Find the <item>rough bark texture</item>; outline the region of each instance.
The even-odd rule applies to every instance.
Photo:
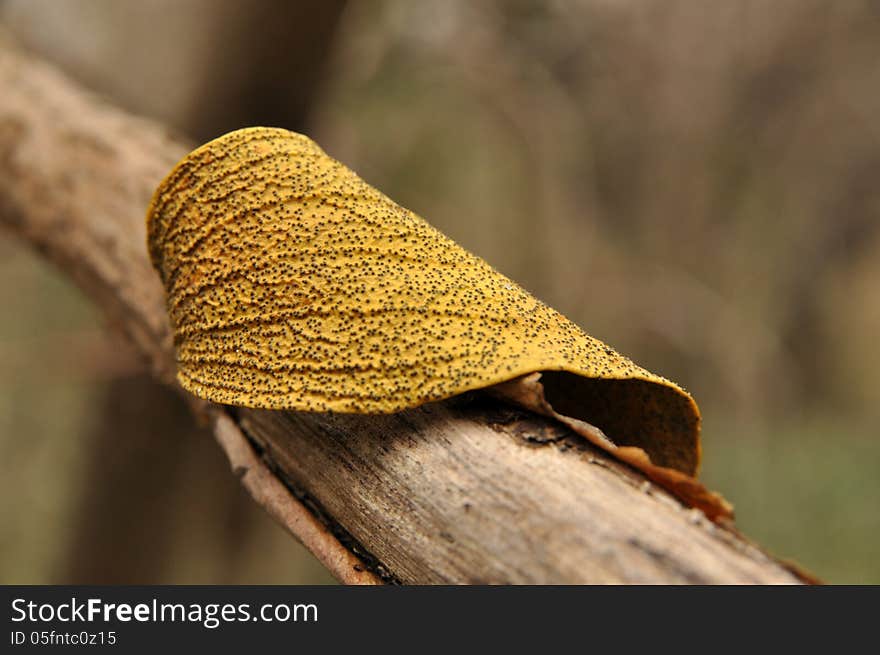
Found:
[[[199,405],[214,421],[215,432],[233,467],[255,499],[306,544],[344,582],[376,582],[665,583],[797,583],[804,579],[735,533],[710,522],[624,466],[550,420],[512,409],[482,393],[389,416],[356,416],[301,414]],[[174,363],[161,286],[146,257],[143,214],[153,188],[189,146],[167,136],[162,128],[110,108],[52,70],[0,43],[0,219],[63,268],[131,339],[160,379],[173,384]]]

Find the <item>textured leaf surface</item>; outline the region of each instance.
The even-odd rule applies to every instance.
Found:
[[[148,212],[149,253],[164,282],[176,347],[180,383],[191,392],[214,402],[261,408],[325,412],[388,413],[505,382],[536,371],[570,372],[546,397],[560,412],[599,427],[615,444],[643,448],[655,464],[693,474],[699,462],[699,412],[691,397],[672,382],[648,372],[581,329],[415,215],[378,192],[304,136],[281,129],[251,128],[230,133],[201,147],[182,160],[157,189]]]

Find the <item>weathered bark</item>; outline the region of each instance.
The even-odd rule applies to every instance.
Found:
[[[340,416],[250,410],[193,403],[213,418],[217,438],[247,489],[343,581],[583,583],[611,582],[796,583],[803,578],[729,529],[713,524],[640,476],[550,420],[510,408],[478,392],[468,396],[389,416]],[[86,94],[52,70],[0,44],[0,218],[47,255],[83,287],[148,360],[157,376],[173,384],[173,355],[161,287],[145,256],[143,214],[153,188],[189,146],[167,137],[161,127],[116,111]]]

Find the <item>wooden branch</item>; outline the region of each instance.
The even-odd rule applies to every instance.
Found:
[[[729,529],[710,523],[699,511],[687,509],[661,489],[553,421],[512,408],[479,392],[389,416],[318,415],[199,405],[213,419],[216,437],[251,495],[287,527],[343,582],[464,583],[793,583],[810,581]],[[81,90],[58,73],[0,43],[0,218],[74,278],[134,344],[159,378],[172,383],[174,366],[162,290],[146,256],[143,215],[153,188],[190,146],[167,136],[161,127],[115,110]]]

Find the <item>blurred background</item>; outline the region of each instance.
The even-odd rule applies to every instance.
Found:
[[[164,122],[195,143],[250,124],[276,125],[304,132],[372,183],[635,361],[686,386],[699,401],[704,417],[704,480],[735,503],[740,529],[779,556],[793,559],[831,583],[880,583],[880,151],[880,2],[863,0],[741,0],[715,4],[698,0],[470,1],[261,0],[0,0],[0,27],[117,105]],[[152,383],[76,288],[13,236],[0,232],[0,274],[13,282],[0,288],[0,583],[324,583],[331,578],[242,492],[210,436],[194,424],[175,396]]]

